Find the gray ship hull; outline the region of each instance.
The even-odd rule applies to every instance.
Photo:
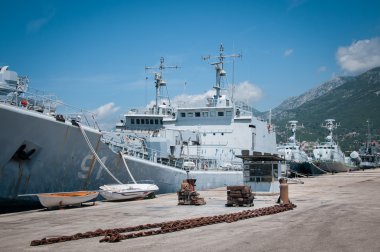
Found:
[[[159,193],[167,193],[179,191],[179,186],[183,180],[187,178],[187,174],[185,170],[180,169],[156,163],[146,160],[130,156],[126,156],[126,162],[136,180],[142,180],[146,179],[151,180],[160,187]],[[196,189],[199,190],[222,187],[230,185],[243,185],[243,175],[242,171],[212,171],[190,170],[188,176],[192,178],[196,179]]]
[[[0,154],[0,204],[20,203],[36,201],[38,197],[17,197],[21,194],[29,194],[86,190],[98,190],[99,186],[106,184],[115,184],[116,182],[100,165],[95,159],[79,128],[69,122],[61,122],[52,117],[36,112],[0,103],[0,143],[1,147]],[[136,180],[149,180],[158,185],[160,189],[159,193],[175,192],[179,189],[181,180],[187,177],[185,171],[147,161],[134,158],[128,158],[127,163]],[[112,151],[106,144],[101,141],[101,133],[89,127],[84,127],[86,133],[98,155],[114,176],[124,183],[131,181],[120,155]],[[242,172],[227,172],[223,171],[213,172],[195,172],[190,172],[190,176],[197,179],[197,189],[213,188],[226,185],[243,184]]]
[[[309,176],[313,176],[325,174],[326,172],[320,168],[314,165],[313,163],[309,162],[290,162],[290,170],[302,175]]]
[[[353,171],[358,169],[358,167],[352,166],[346,164],[341,162],[331,161],[315,161],[314,164],[326,172],[332,173],[345,172]]]

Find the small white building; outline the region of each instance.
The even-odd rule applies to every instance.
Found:
[[[251,186],[252,192],[269,193],[279,193],[279,179],[281,176],[282,164],[285,168],[285,164],[283,164],[284,159],[279,156],[275,154],[268,153],[254,152],[251,156],[248,151],[242,151],[242,155],[236,156],[243,159],[243,175],[244,185]]]

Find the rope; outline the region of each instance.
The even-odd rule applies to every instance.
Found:
[[[91,143],[86,134],[80,123],[78,123],[78,125],[81,131],[83,136],[87,143],[91,151],[95,157],[98,162],[100,163],[101,167],[105,169],[106,171],[117,183],[122,184],[109,170],[104,164],[96,153],[91,144]]]
[[[135,184],[137,184],[137,183],[130,171],[124,158],[124,156],[122,152],[120,150],[120,154],[122,158],[124,165],[129,175],[132,179]]]
[[[320,168],[312,162],[309,163],[311,164],[316,168],[321,171],[325,173],[327,173],[327,172]]]

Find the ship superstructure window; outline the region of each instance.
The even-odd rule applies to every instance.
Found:
[[[141,124],[145,124],[145,119],[141,119]]]
[[[181,113],[181,117],[186,117],[186,113]]]
[[[219,118],[220,117],[224,116],[224,112],[223,111],[219,111],[218,114]]]
[[[203,117],[208,117],[208,111],[203,111],[202,114]]]
[[[163,120],[160,120],[161,126],[163,124]]]
[[[158,124],[158,119],[155,119],[155,124]]]
[[[153,119],[150,119],[150,124],[154,124]]]
[[[189,117],[193,117],[193,112],[188,112],[187,115]]]
[[[131,124],[134,124],[135,122],[134,118],[131,118]]]
[[[200,112],[195,112],[195,117],[200,117]]]
[[[140,124],[140,119],[136,119],[136,123],[139,124]]]
[[[216,113],[215,111],[210,111],[210,117],[215,117]]]
[[[232,116],[232,111],[226,111],[226,116]]]

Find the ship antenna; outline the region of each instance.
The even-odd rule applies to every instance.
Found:
[[[335,123],[335,119],[326,119],[325,122],[325,124],[321,124],[323,125],[321,126],[327,129],[328,129],[329,133],[328,137],[326,138],[328,138],[328,142],[332,143],[333,141],[333,130],[338,128],[341,125],[337,123]]]
[[[218,59],[218,61],[213,63],[209,63],[214,66],[215,66],[216,74],[216,81],[215,86],[212,87],[215,89],[216,93],[214,97],[214,105],[216,105],[219,98],[220,98],[221,84],[221,78],[226,76],[226,73],[224,69],[224,59],[227,58],[241,58],[241,54],[237,54],[225,55],[223,54],[224,50],[224,48],[222,44],[221,43],[220,48],[219,56],[210,56],[210,55],[201,57],[203,60],[216,59]]]
[[[168,68],[180,68],[179,66],[175,65],[170,66],[164,64],[164,59],[162,56],[160,59],[160,65],[157,67],[145,67],[145,70],[156,69],[160,71],[158,72],[154,72],[155,80],[156,95],[155,100],[155,113],[157,114],[159,113],[158,108],[160,101],[161,103],[162,93],[162,88],[165,87],[166,89],[167,94],[168,96],[168,91],[166,85],[166,83],[163,78],[163,71]],[[170,105],[170,100],[167,96],[169,103]]]
[[[371,120],[367,119],[367,139],[366,148],[366,152],[369,153],[371,139],[370,130],[370,121]]]
[[[291,130],[292,134],[293,135],[289,138],[292,143],[295,144],[296,144],[296,130],[299,128],[304,128],[304,127],[302,124],[301,126],[297,125],[298,123],[298,121],[295,120],[289,121],[289,126],[286,127]]]

